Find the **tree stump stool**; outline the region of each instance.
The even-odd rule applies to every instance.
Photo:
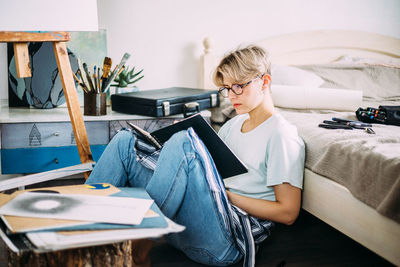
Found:
[[[80,248],[71,249],[52,252],[42,253],[27,252],[19,254],[14,253],[8,249],[8,266],[11,267],[23,266],[30,267],[47,267],[54,266],[58,267],[69,266],[83,266],[87,267],[94,266],[116,267],[114,266],[122,267],[133,266],[132,247],[133,249],[132,241],[125,241],[118,243]]]

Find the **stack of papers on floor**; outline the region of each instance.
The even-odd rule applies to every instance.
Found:
[[[43,252],[113,243],[127,240],[159,237],[166,234],[183,231],[184,227],[177,224],[165,217],[154,202],[143,188],[117,188],[108,184],[94,184],[90,185],[80,185],[55,187],[18,191],[10,195],[0,194],[0,235],[10,249],[16,253],[28,250],[38,252]]]

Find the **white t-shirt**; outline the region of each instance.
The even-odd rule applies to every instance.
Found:
[[[245,196],[275,201],[275,197],[273,186],[285,183],[289,183],[294,187],[302,188],[303,180],[305,153],[305,146],[303,141],[299,136],[296,127],[288,122],[280,114],[276,113],[269,118],[250,132],[242,133],[241,130],[243,122],[248,118],[248,114],[239,115],[226,122],[221,128],[218,134],[236,154],[248,167],[248,173],[243,174],[224,179],[225,186],[231,191]]]

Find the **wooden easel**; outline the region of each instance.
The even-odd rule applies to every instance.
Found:
[[[92,154],[91,152],[83,117],[81,112],[71,67],[65,42],[70,41],[70,34],[67,32],[0,32],[0,42],[12,42],[13,44],[18,78],[31,77],[31,70],[29,62],[28,42],[52,42],[53,47],[62,83],[70,118],[72,125],[79,154],[81,163],[93,162]],[[85,177],[87,180],[89,173],[85,172]]]
[[[31,77],[31,70],[29,64],[28,42],[52,42],[55,55],[68,108],[69,114],[77,145],[82,165],[93,161],[86,130],[77,95],[71,67],[65,42],[70,40],[70,35],[66,32],[54,32],[38,33],[16,32],[0,32],[0,42],[13,42],[17,73],[18,77]],[[95,266],[133,266],[133,240],[106,245],[84,248],[80,248],[44,253],[35,253],[31,251],[19,254],[14,253],[9,250],[8,259],[8,266],[69,266],[76,265],[83,266],[87,264]],[[87,178],[90,173],[86,172],[84,177]]]

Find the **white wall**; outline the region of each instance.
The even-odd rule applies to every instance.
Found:
[[[124,52],[129,52],[132,56],[128,63],[144,69],[145,78],[137,84],[142,90],[175,86],[199,87],[198,71],[199,67],[199,58],[202,52],[202,39],[208,35],[214,39],[216,47],[216,53],[222,53],[235,48],[244,42],[248,43],[259,40],[269,36],[300,31],[326,29],[343,29],[369,31],[400,38],[400,0],[394,0],[250,0],[246,1],[236,0],[147,0],[143,1],[129,0],[98,0],[99,26],[108,30],[108,51],[114,62],[119,61]],[[5,45],[1,43],[0,50],[0,99],[7,98],[7,75]]]

